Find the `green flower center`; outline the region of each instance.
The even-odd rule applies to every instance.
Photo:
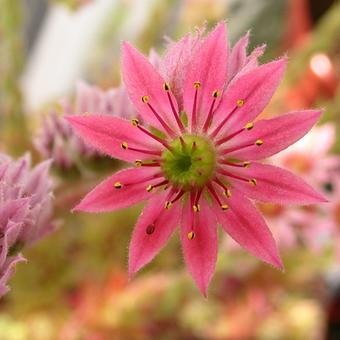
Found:
[[[180,187],[184,190],[188,190],[193,187],[203,187],[211,178],[215,168],[216,153],[211,143],[204,137],[196,135],[185,135],[174,140],[169,145],[171,150],[166,149],[162,154],[162,161],[161,166],[165,177],[176,187]]]

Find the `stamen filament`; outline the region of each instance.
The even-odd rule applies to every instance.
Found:
[[[228,190],[228,188],[219,178],[215,177],[213,180],[215,182],[221,187],[224,189],[224,195],[228,197],[228,198],[231,197],[231,192],[229,188]]]
[[[214,91],[213,98],[209,111],[207,118],[203,127],[203,132],[205,132],[206,133],[211,122],[213,114],[214,107],[216,102],[216,99],[218,95],[218,92],[216,92],[216,96],[214,95],[215,93]]]
[[[220,154],[223,155],[233,152],[241,150],[245,148],[250,147],[256,145],[256,146],[260,146],[264,143],[263,142],[262,140],[258,140],[254,143],[252,143],[243,145],[239,145],[234,147],[228,148],[221,150]]]
[[[242,164],[232,162],[225,160],[219,160],[219,163],[222,164],[227,165],[233,167],[238,167],[242,168],[246,167],[243,162]]]
[[[141,149],[128,146],[129,147],[123,148],[125,149],[129,149],[129,150],[142,153],[147,154],[159,156],[161,156],[161,151],[149,150]]]
[[[248,182],[249,184],[249,179],[247,178],[236,175],[225,170],[220,168],[219,167],[216,171],[225,176],[233,178],[244,182]]]
[[[169,145],[162,139],[153,134],[143,127],[139,125],[136,127],[139,129],[147,135],[160,143],[169,150],[171,151],[171,149]]]
[[[182,133],[183,132],[185,131],[185,128],[181,120],[177,111],[176,110],[174,105],[170,94],[168,90],[167,92],[168,100],[169,100],[172,111],[176,121]]]
[[[174,137],[175,135],[174,131],[172,130],[162,118],[156,111],[153,107],[149,102],[146,102],[146,103],[153,113],[165,130],[167,131],[169,135]]]
[[[238,106],[235,106],[234,108],[222,121],[214,130],[210,135],[211,138],[217,137],[216,136],[222,128],[234,113],[237,110]]]
[[[247,130],[251,130],[248,128],[247,129],[248,124],[247,123],[246,127],[243,128],[231,134],[230,135],[220,139],[214,144],[219,145],[220,145],[228,141],[229,141],[240,134],[241,133]]]
[[[192,112],[191,132],[196,132],[197,120],[197,112],[196,114],[197,109],[197,105],[198,89],[199,89],[201,85],[200,82],[195,82],[194,85],[195,90],[194,99],[193,105]]]

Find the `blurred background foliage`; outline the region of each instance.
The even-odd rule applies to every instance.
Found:
[[[106,174],[123,165],[113,160],[83,160],[70,170],[54,168],[55,186],[55,216],[60,222],[60,229],[24,253],[29,263],[19,265],[11,283],[11,292],[0,301],[0,339],[251,339],[309,339],[340,339],[339,257],[335,257],[336,247],[331,241],[340,242],[340,238],[332,237],[315,250],[299,235],[294,247],[281,247],[286,270],[283,275],[241,251],[221,234],[219,259],[208,300],[203,299],[191,281],[184,267],[178,237],[173,237],[169,244],[151,264],[129,282],[126,274],[128,245],[133,226],[142,207],[131,208],[115,213],[96,215],[69,212],[76,202]],[[283,85],[263,115],[272,115],[299,108],[321,107],[326,110],[321,122],[331,124],[337,131],[326,156],[336,157],[340,150],[340,1],[236,0],[168,0],[164,1],[100,0],[28,0],[24,1],[0,0],[0,150],[17,156],[30,149],[36,161],[42,159],[32,141],[44,115],[64,97],[73,98],[77,79],[83,79],[104,89],[120,85],[120,45],[122,40],[128,39],[147,55],[152,47],[161,54],[168,38],[175,39],[205,22],[211,28],[219,20],[228,20],[230,38],[233,43],[250,28],[252,48],[265,42],[268,46],[263,62],[288,52],[290,62]],[[338,209],[321,211],[326,221],[331,220],[339,234],[340,221]],[[289,223],[282,216],[277,218],[269,213],[267,217],[273,230],[279,223]],[[325,189],[335,174],[325,174],[318,187]],[[332,197],[339,202],[340,189]],[[310,220],[306,219],[302,228],[308,228]],[[335,176],[340,176],[338,168]]]

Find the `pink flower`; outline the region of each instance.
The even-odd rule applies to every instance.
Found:
[[[68,123],[64,120],[63,115],[58,114],[55,110],[51,110],[48,115],[44,118],[42,126],[37,135],[34,142],[37,149],[43,157],[53,159],[55,165],[62,169],[69,169],[76,166],[81,167],[81,161],[86,160],[92,160],[98,158],[99,154],[91,147],[87,145],[80,139],[76,135]],[[101,114],[108,114],[126,118],[130,118],[135,116],[135,112],[126,92],[126,89],[122,86],[105,91],[96,86],[90,85],[81,81],[77,85],[75,98],[75,102],[73,105],[70,100],[66,99],[61,102],[62,114],[81,114],[89,112]]]
[[[134,163],[137,167],[119,171],[94,188],[74,209],[79,211],[98,212],[115,210],[146,200],[147,204],[135,227],[129,249],[129,274],[133,274],[151,260],[165,244],[179,224],[185,263],[201,292],[205,295],[214,270],[217,256],[217,225],[220,224],[227,233],[244,248],[262,260],[278,268],[283,267],[274,239],[263,218],[248,198],[282,204],[291,203],[309,204],[326,200],[302,180],[288,171],[257,161],[279,152],[305,135],[320,117],[320,110],[310,110],[291,113],[267,120],[254,121],[268,103],[279,84],[286,65],[286,57],[260,66],[257,65],[258,49],[250,55],[246,56],[247,35],[229,52],[224,22],[220,24],[204,38],[188,35],[171,45],[162,62],[162,76],[145,57],[127,43],[123,43],[123,78],[132,102],[143,121],[143,127],[136,118],[130,123],[123,119],[104,115],[68,116],[68,120],[79,134],[92,146],[113,157]]]
[[[16,263],[25,260],[19,252],[23,247],[31,245],[51,232],[55,229],[56,224],[51,222],[52,212],[52,196],[51,189],[52,183],[48,175],[50,161],[42,162],[32,169],[30,165],[30,157],[28,154],[16,161],[3,154],[0,154],[0,297],[9,291],[7,281],[12,274]]]

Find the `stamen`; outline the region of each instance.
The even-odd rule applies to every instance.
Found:
[[[251,130],[254,126],[254,124],[252,123],[247,123],[244,128],[240,129],[239,130],[235,132],[230,135],[223,138],[222,138],[215,143],[216,145],[220,145],[230,140],[246,130]]]
[[[223,155],[236,151],[238,151],[245,148],[250,147],[255,145],[260,146],[264,143],[263,141],[259,139],[254,143],[252,143],[244,145],[240,145],[230,148],[225,149],[221,151],[221,155]]]
[[[243,167],[245,168],[249,168],[251,164],[249,161],[245,161],[244,163],[243,161]]]
[[[149,101],[149,97],[145,95],[143,96],[142,97],[142,102],[144,103],[148,103]]]
[[[136,166],[139,167],[143,166],[144,167],[156,167],[160,166],[160,163],[156,160],[152,160],[152,162],[148,163],[146,163],[141,160],[136,160],[135,163]]]
[[[252,184],[255,186],[257,183],[255,179],[250,179],[243,177],[239,176],[229,172],[222,169],[217,169],[217,173],[218,172],[224,175],[238,180]]]
[[[125,150],[129,149],[129,150],[146,154],[156,155],[157,156],[161,156],[161,151],[157,151],[141,149],[128,146],[128,144],[127,142],[123,142],[122,144],[121,142],[121,147]]]
[[[132,125],[136,127],[137,126],[139,125],[139,120],[136,118],[135,118],[131,120]]]
[[[189,240],[193,240],[195,236],[195,233],[193,231],[189,231],[191,232],[188,232],[187,236]]]
[[[142,180],[135,181],[129,182],[123,184],[119,181],[118,181],[114,183],[114,187],[117,189],[122,189],[124,185],[124,187],[126,187],[130,185],[135,185],[140,184],[147,181],[152,180],[157,178],[162,177],[162,173],[160,172],[158,173],[157,173],[142,179]],[[152,185],[149,186],[153,187]]]
[[[150,224],[152,225],[148,225],[146,229],[146,234],[150,235],[154,233],[155,229],[155,228],[154,224]]]
[[[225,211],[229,209],[229,206],[226,204],[222,204],[221,207],[223,211]]]
[[[171,200],[171,204],[175,203],[175,202],[181,198],[184,194],[185,192],[184,190],[180,190],[177,195],[176,195],[174,199]]]
[[[211,184],[210,184],[208,185],[207,186],[207,187],[209,191],[213,197],[221,207],[221,202],[216,192]]]
[[[217,184],[221,186],[224,190],[223,194],[227,197],[230,198],[232,194],[230,189],[227,189],[229,188],[225,185],[224,184],[221,180],[216,177],[214,180]]]
[[[149,185],[146,187],[146,191],[150,192],[155,188],[168,184],[169,181],[168,180],[164,180],[158,183],[153,185]]]
[[[115,181],[114,186],[116,189],[121,189],[122,187],[122,186],[121,182],[116,182]]]
[[[185,131],[185,128],[181,120],[177,111],[176,110],[170,94],[170,87],[168,83],[164,83],[163,86],[164,89],[167,93],[167,95],[171,108],[176,121],[182,133],[183,132]]]
[[[243,168],[244,166],[243,162],[242,164],[231,162],[227,160],[219,160],[219,163],[222,164],[234,167],[239,167]]]
[[[170,136],[175,136],[175,133],[173,131],[161,117],[156,111],[151,104],[147,103],[147,104],[156,117],[159,121],[160,123]]]
[[[195,81],[197,82],[194,82],[194,86],[195,90],[193,106],[192,111],[192,128],[191,126],[192,132],[194,132],[196,131],[197,119],[196,114],[197,106],[197,102],[198,90],[201,86],[201,84],[199,81]]]
[[[215,129],[210,135],[211,138],[217,137],[216,136],[222,128],[234,113],[237,110],[238,106],[235,106],[233,110],[227,115]]]
[[[193,211],[195,212],[199,212],[200,210],[200,205],[198,204],[194,204],[193,207]]]
[[[172,205],[172,204],[170,201],[166,201],[165,203],[165,207],[164,205],[165,209],[170,209]]]
[[[236,103],[238,107],[242,107],[244,105],[245,101],[244,99],[238,99]]]
[[[213,112],[217,97],[220,95],[220,92],[216,90],[212,93],[213,99],[210,107],[209,112],[204,125],[203,127],[203,131],[206,132],[207,132],[209,126],[210,126],[213,114]]]
[[[171,149],[169,145],[162,139],[153,134],[143,127],[139,125],[138,124],[137,128],[146,134],[150,137],[159,142],[160,143],[169,150],[171,151]]]
[[[253,129],[254,125],[254,123],[250,122],[245,125],[245,129],[249,130]]]
[[[257,185],[257,183],[256,179],[252,178],[254,179],[250,179],[249,182],[251,184],[255,186]]]

